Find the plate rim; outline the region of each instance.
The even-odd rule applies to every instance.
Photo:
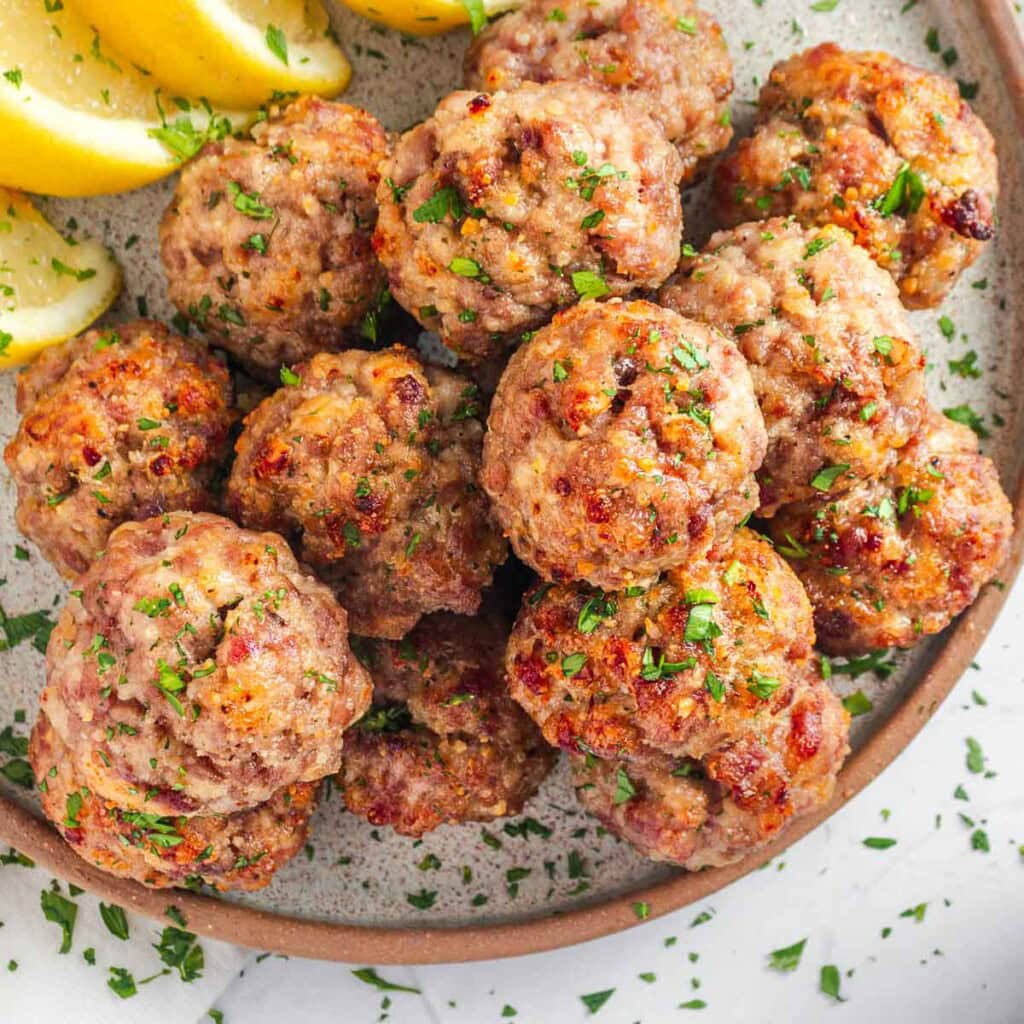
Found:
[[[652,920],[703,899],[758,868],[823,823],[878,776],[906,748],[952,690],[982,644],[1004,604],[1024,561],[1024,472],[1012,502],[1015,520],[1010,556],[1001,576],[1004,588],[989,587],[955,624],[938,655],[898,708],[859,751],[843,766],[832,801],[786,830],[775,841],[736,864],[695,873],[680,872],[659,883],[568,911],[491,924],[441,927],[365,926],[304,919],[172,889],[156,890],[105,874],[78,857],[49,824],[0,794],[0,842],[11,846],[63,879],[139,915],[162,921],[171,905],[182,911],[192,932],[250,948],[312,959],[384,965],[409,965],[466,962],[538,953],[563,948],[626,930],[641,923],[633,904],[646,903],[650,909],[643,919]],[[995,54],[1012,105],[1019,131],[1024,135],[1024,37],[1008,0],[974,0],[974,8]]]

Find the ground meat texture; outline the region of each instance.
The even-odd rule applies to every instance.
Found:
[[[610,588],[651,581],[661,570],[702,556],[759,503],[754,473],[765,454],[766,435],[747,368],[735,345],[718,332],[647,302],[584,303],[563,313],[514,354],[496,392],[485,440],[482,481],[517,555],[546,578],[561,581],[579,579]]]
[[[347,734],[339,783],[349,810],[377,825],[388,825],[405,835],[418,836],[443,824],[492,819],[520,812],[551,768],[555,755],[534,725],[508,695],[504,678],[503,655],[508,629],[491,616],[469,619],[442,613],[428,617],[401,642],[367,642],[358,649],[374,676],[374,709]]]
[[[636,289],[658,287],[677,264],[683,223],[679,193],[683,162],[655,123],[615,96],[586,85],[570,83],[526,84],[516,91],[484,95],[458,91],[443,100],[432,117],[403,136],[385,169],[378,195],[381,211],[375,241],[395,298],[460,356],[478,361],[498,354],[582,295],[624,295]]]
[[[713,558],[696,560],[666,573],[650,587],[607,592],[581,584],[540,586],[526,597],[507,649],[506,664],[511,694],[539,725],[548,741],[568,751],[617,760],[644,761],[660,754],[701,759],[728,738],[757,732],[763,719],[788,704],[795,680],[808,660],[814,640],[811,607],[797,577],[766,541],[744,528]]]
[[[688,0],[582,0],[529,0],[519,10],[493,22],[475,38],[465,57],[465,88],[489,92],[514,90],[526,81],[543,83],[555,80],[586,83],[621,95],[632,107],[652,117],[678,149],[684,165],[684,183],[691,182],[709,159],[728,145],[732,135],[729,102],[733,88],[732,63],[717,21]]]
[[[912,308],[937,307],[994,232],[994,211],[998,188],[998,166],[991,133],[960,96],[956,82],[879,52],[850,53],[828,42],[777,64],[761,91],[757,128],[716,171],[716,205],[720,219],[728,225],[779,215],[794,215],[807,226],[835,223],[848,229],[878,264],[895,278],[904,304]]]
[[[838,699],[816,675],[816,669],[805,669],[785,701],[760,716],[757,730],[722,736],[719,744],[699,758],[658,757],[641,765],[576,754],[570,757],[578,800],[612,832],[631,843],[644,856],[695,870],[733,863],[776,837],[789,823],[827,804],[833,793],[837,774],[848,751],[848,716]]]
[[[1011,507],[1002,490],[994,463],[978,453],[974,433],[928,409],[920,435],[902,451],[894,467],[880,480],[863,482],[837,499],[809,501],[786,507],[769,524],[776,545],[802,579],[813,604],[820,648],[831,654],[851,654],[891,647],[911,647],[925,636],[939,632],[976,599],[981,587],[994,578],[1008,557],[1013,524]]]
[[[192,886],[198,881],[220,890],[258,890],[267,885],[277,871],[303,847],[308,836],[310,819],[315,807],[316,783],[301,783],[287,787],[255,807],[228,815],[168,816],[122,809],[96,795],[77,772],[72,754],[43,713],[32,732],[29,754],[38,785],[43,811],[72,849],[84,860],[113,875],[134,879],[150,887]]]
[[[758,474],[761,493],[761,515],[772,515],[778,506],[826,491],[837,495],[861,480],[882,474],[919,426],[924,388],[924,360],[891,278],[854,244],[848,233],[833,226],[805,229],[794,221],[779,218],[714,234],[701,254],[684,261],[679,273],[660,290],[659,301],[684,315],[706,320],[733,338],[748,361],[758,401],[769,431],[768,454]]]
[[[61,574],[70,578],[85,570],[105,547],[110,533],[120,523],[174,510],[206,510],[216,506],[214,487],[230,452],[229,432],[235,418],[231,380],[227,368],[202,345],[186,341],[155,321],[141,320],[104,331],[95,330],[43,352],[18,378],[17,408],[23,415],[18,431],[5,450],[5,461],[18,489],[17,524]]]
[[[209,145],[185,167],[160,229],[161,251],[171,301],[214,343],[225,348],[249,373],[276,380],[281,364],[291,365],[320,351],[340,349],[358,336],[361,320],[376,307],[384,285],[384,274],[373,253],[371,239],[377,216],[375,193],[379,180],[378,167],[388,152],[388,138],[382,126],[367,111],[306,96],[254,127],[251,140],[230,138]]]
[[[106,553],[81,577],[52,634],[47,652],[47,686],[42,697],[43,708],[74,757],[83,782],[93,793],[123,809],[160,815],[229,814],[271,799],[280,789],[335,773],[339,765],[343,730],[367,710],[372,683],[349,649],[346,614],[325,587],[301,569],[280,535],[245,531],[222,517],[174,513],[138,524],[124,524],[111,537]]]
[[[354,633],[398,639],[414,626],[421,615],[441,608],[469,614],[479,607],[480,593],[507,552],[477,479],[482,445],[481,401],[477,388],[464,378],[445,370],[424,366],[410,350],[397,346],[378,353],[321,354],[295,370],[294,379],[252,411],[237,445],[238,456],[229,483],[227,504],[233,518],[252,528],[279,530],[294,541],[303,560],[334,588],[350,616]]]

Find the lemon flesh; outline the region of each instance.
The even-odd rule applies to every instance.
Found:
[[[111,253],[98,241],[86,240],[70,245],[23,195],[0,187],[0,370],[29,361],[44,348],[58,343],[83,331],[113,303],[121,288],[121,271]]]
[[[343,0],[346,6],[370,19],[402,32],[414,35],[436,35],[469,24],[470,18],[467,5],[459,0]],[[487,15],[493,15],[519,6],[518,0],[483,0],[483,9]]]
[[[152,78],[116,52],[68,1],[52,12],[41,0],[4,0],[0,5],[0,180],[0,184],[36,192],[67,196],[114,192],[141,186],[173,171],[184,158],[196,150],[213,122],[220,133],[228,129],[224,120],[190,104],[186,113],[171,101]],[[247,119],[234,115],[230,120],[238,128]]]
[[[143,67],[176,94],[205,97],[215,106],[244,108],[257,107],[277,91],[295,91],[332,96],[342,91],[350,81],[351,67],[332,36],[328,15],[318,0],[118,0],[64,0],[83,13],[105,41]]]

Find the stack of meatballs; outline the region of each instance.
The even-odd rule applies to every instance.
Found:
[[[529,0],[479,33],[465,57],[465,83],[425,121],[394,139],[367,112],[310,97],[277,109],[247,137],[211,142],[183,172],[159,238],[180,335],[148,320],[90,333],[45,354],[19,378],[20,428],[5,457],[19,490],[18,524],[74,586],[46,653],[48,680],[30,751],[46,812],[82,857],[147,884],[258,888],[304,843],[320,778],[334,775],[350,812],[413,837],[447,823],[518,814],[564,750],[582,806],[646,856],[694,869],[738,860],[829,800],[848,747],[848,719],[818,655],[910,646],[947,626],[1001,567],[1013,525],[996,471],[969,430],[931,409],[924,394],[924,357],[904,309],[937,305],[992,234],[998,171],[991,136],[950,81],[885,55],[821,46],[776,65],[761,93],[757,127],[715,170],[714,205],[723,226],[700,252],[684,242],[681,188],[696,182],[730,141],[731,62],[716,21],[688,0]],[[409,346],[416,323],[440,336],[457,368],[429,365]],[[266,394],[240,422],[227,360]]]

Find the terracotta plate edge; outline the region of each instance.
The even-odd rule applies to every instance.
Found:
[[[1004,588],[990,587],[958,621],[935,660],[901,706],[842,769],[834,798],[827,806],[791,827],[775,842],[735,865],[694,874],[680,873],[659,884],[574,910],[515,922],[450,928],[370,927],[304,920],[176,890],[159,891],[107,875],[81,860],[50,826],[0,795],[0,839],[62,878],[136,913],[164,921],[169,905],[179,908],[196,934],[288,955],[355,963],[416,964],[472,961],[536,953],[565,947],[621,931],[640,923],[633,903],[647,903],[651,920],[706,897],[761,866],[818,826],[872,781],[907,747],[965,672],[995,620],[1024,559],[1024,473],[1013,502],[1016,521],[1010,558],[1001,576]],[[975,0],[975,6],[1006,82],[1019,127],[1024,133],[1024,41],[1008,0]]]

